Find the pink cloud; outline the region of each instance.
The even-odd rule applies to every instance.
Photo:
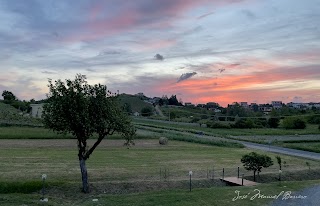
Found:
[[[285,96],[295,96],[297,95],[305,97],[305,99],[316,99],[311,95],[316,91],[313,89],[300,89],[296,87],[295,82],[299,81],[308,83],[309,79],[313,81],[320,78],[319,67],[317,66],[293,67],[279,67],[275,64],[272,69],[271,64],[265,64],[258,61],[256,71],[252,71],[247,74],[241,75],[224,75],[218,78],[201,78],[189,79],[178,84],[166,84],[162,90],[167,91],[175,91],[178,93],[183,93],[184,101],[193,101],[201,102],[216,101],[221,104],[225,105],[234,101],[252,101],[256,99],[262,102],[267,100],[270,101]],[[292,84],[291,91],[287,83],[285,88],[280,82],[284,82],[282,81],[288,82]],[[267,90],[256,85],[269,85]],[[259,66],[268,67],[268,69],[260,69]],[[252,66],[254,69],[254,63],[252,62]]]

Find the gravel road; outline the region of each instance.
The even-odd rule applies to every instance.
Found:
[[[320,153],[317,153],[299,150],[287,148],[280,147],[274,146],[265,145],[261,144],[247,142],[234,140],[237,142],[241,143],[245,146],[249,148],[257,149],[265,151],[269,151],[271,152],[289,155],[301,157],[310,159],[319,160],[320,160]]]

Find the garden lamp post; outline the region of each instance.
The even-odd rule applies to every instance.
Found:
[[[193,173],[194,172],[190,171],[189,172],[190,184],[189,182],[190,191],[191,193],[192,185],[191,178]]]
[[[279,179],[281,185],[281,176],[282,170],[279,170]]]
[[[45,187],[45,181],[47,177],[47,175],[46,174],[42,174],[42,177],[41,175],[43,185],[41,186],[43,186],[42,189],[42,198],[44,201]]]

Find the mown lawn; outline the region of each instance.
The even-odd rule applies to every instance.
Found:
[[[257,195],[253,200],[249,200],[258,193],[267,196],[279,195],[283,190],[284,192],[291,191],[289,192],[297,191],[309,186],[320,184],[320,180],[315,180],[311,181],[282,182],[281,185],[277,183],[262,184],[258,186],[244,187],[220,187],[193,189],[191,192],[186,189],[178,189],[164,190],[149,192],[134,193],[117,195],[98,194],[94,193],[89,194],[85,194],[75,191],[67,191],[62,196],[60,192],[56,193],[53,191],[49,191],[45,196],[49,201],[45,204],[40,202],[41,194],[38,193],[26,194],[17,193],[13,194],[0,194],[0,205],[4,206],[27,205],[50,205],[54,206],[61,205],[79,205],[84,206],[99,205],[122,206],[164,206],[192,206],[196,205],[211,206],[218,206],[222,205],[229,206],[256,206],[267,205],[274,199],[259,198]],[[243,199],[237,199],[236,191],[239,191],[240,195],[249,194],[247,198]],[[282,199],[284,196],[280,194],[279,199]]]
[[[90,181],[94,182],[101,181],[126,181],[149,180],[160,180],[160,170],[168,170],[169,178],[178,179],[188,179],[188,171],[193,170],[195,178],[206,178],[209,170],[213,170],[216,178],[222,177],[222,168],[225,168],[225,176],[235,176],[237,172],[238,165],[242,173],[246,175],[252,175],[252,172],[246,171],[242,166],[240,160],[243,155],[254,150],[243,148],[230,148],[205,145],[174,141],[169,141],[169,145],[163,146],[159,145],[158,140],[145,140],[141,139],[136,141],[136,145],[128,149],[124,147],[122,140],[107,140],[103,141],[88,160],[87,165],[90,176]],[[79,163],[77,157],[77,151],[76,140],[58,140],[0,140],[0,181],[33,181],[38,180],[43,173],[48,174],[48,180],[57,181],[79,181],[80,177]],[[307,169],[305,159],[281,155],[283,161],[285,161],[288,170],[292,170]],[[275,158],[276,154],[272,153],[256,151],[260,154],[267,154],[274,160],[275,164],[271,167],[267,169],[263,169],[262,172],[277,172],[278,168]],[[309,160],[310,164],[315,168],[320,168],[320,162]],[[94,140],[90,140],[88,145],[92,145]]]
[[[241,166],[239,170],[247,176],[251,176],[252,172],[246,171],[241,165],[240,160],[241,156],[254,150],[242,148],[229,148],[174,141],[169,141],[169,145],[163,146],[159,145],[158,140],[148,140],[142,139],[136,140],[136,146],[129,149],[123,146],[123,140],[104,140],[87,162],[89,181],[93,188],[103,188],[115,184],[122,184],[122,195],[104,194],[103,189],[96,189],[94,193],[86,194],[80,193],[81,181],[77,152],[76,139],[49,139],[45,140],[33,139],[24,139],[8,140],[1,139],[0,144],[0,205],[42,205],[39,201],[41,184],[41,174],[48,174],[47,184],[49,201],[46,205],[201,205],[261,205],[268,200],[258,200],[254,202],[246,200],[232,201],[236,190],[232,187],[195,188],[192,192],[188,192],[188,171],[193,170],[193,181],[206,180],[208,170],[214,170],[214,177],[217,181],[222,175],[222,168],[225,168],[225,176],[237,176],[237,166]],[[140,182],[146,182],[150,185],[169,182],[185,181],[183,188],[177,189],[157,190],[153,185],[153,191],[149,191],[148,187],[139,192],[129,193],[126,189],[129,183],[134,185],[136,184],[141,186]],[[294,190],[315,183],[314,181],[284,183],[287,188],[279,187],[278,183],[262,184],[257,187],[269,195],[284,190]],[[297,171],[306,168],[305,159],[282,155],[282,160],[287,162],[283,170]],[[278,164],[267,169],[263,169],[261,174],[278,172]],[[168,171],[168,178],[160,181],[160,169]],[[320,168],[320,161],[309,161],[313,169]],[[242,188],[237,189],[244,193],[251,191],[255,188]],[[275,158],[276,154],[257,151],[260,153],[267,154],[276,162]],[[92,202],[96,197],[99,202]],[[90,139],[89,144],[94,143]]]
[[[57,134],[57,133],[43,127],[19,127],[14,126],[10,127],[0,127],[0,139],[74,139],[74,137],[70,134]],[[136,139],[143,138],[152,138],[152,136],[150,136],[150,132],[146,131],[137,131],[137,135],[135,137]],[[115,134],[111,136],[108,136],[108,138],[117,139],[121,138],[121,135]],[[97,138],[96,134],[91,138]]]

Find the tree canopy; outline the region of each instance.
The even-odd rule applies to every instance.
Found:
[[[49,86],[48,103],[44,105],[43,120],[45,126],[59,133],[70,133],[77,138],[78,150],[78,154],[82,176],[83,190],[85,192],[89,192],[85,162],[90,156],[95,149],[106,136],[111,135],[115,132],[121,133],[126,140],[127,145],[133,143],[133,137],[135,133],[135,130],[131,124],[131,120],[118,104],[117,95],[110,92],[105,85],[98,84],[92,85],[88,84],[84,75],[78,74],[74,80],[68,79],[64,82],[60,80],[53,81],[49,79]],[[98,140],[89,148],[87,144],[87,139],[91,137],[94,133],[98,134]]]
[[[11,102],[16,100],[16,96],[11,92],[6,90],[4,90],[2,94],[2,96],[5,102],[6,101]]]
[[[256,172],[260,173],[262,168],[266,168],[273,165],[273,161],[272,160],[269,156],[265,155],[258,154],[254,152],[252,152],[250,153],[245,155],[241,158],[241,162],[245,164],[242,166],[246,167],[244,168],[250,171],[254,171],[254,181],[256,181],[256,177],[255,176]]]

